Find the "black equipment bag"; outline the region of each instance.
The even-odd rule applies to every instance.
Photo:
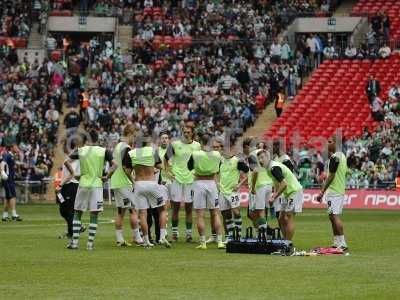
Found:
[[[226,253],[236,253],[259,254],[266,254],[279,253],[282,255],[290,255],[293,251],[293,245],[291,241],[284,240],[281,238],[280,229],[278,228],[272,228],[268,227],[266,231],[264,230],[259,230],[258,234],[256,239],[253,235],[253,227],[248,227],[246,230],[246,236],[243,238],[240,237],[237,230],[234,231],[234,235],[232,240],[227,243],[226,248]]]

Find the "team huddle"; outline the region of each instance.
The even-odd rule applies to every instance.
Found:
[[[113,152],[95,145],[96,141],[86,141],[82,138],[75,139],[72,145],[73,150],[64,162],[61,183],[57,192],[60,200],[60,212],[67,221],[69,238],[68,249],[78,249],[80,235],[84,228],[81,221],[82,215],[86,210],[90,210],[90,220],[88,230],[87,250],[93,250],[98,221],[98,215],[103,209],[103,183],[110,180],[117,210],[115,222],[116,242],[118,246],[130,246],[132,242],[124,240],[123,229],[124,214],[129,213],[130,224],[133,232],[132,243],[148,248],[154,247],[154,243],[170,248],[172,242],[176,242],[180,238],[179,227],[179,210],[183,205],[185,213],[185,242],[192,242],[193,209],[196,214],[196,223],[199,236],[198,249],[206,250],[209,243],[216,243],[218,249],[225,249],[226,243],[236,234],[241,235],[242,223],[239,189],[244,185],[248,185],[249,195],[248,216],[257,230],[267,231],[267,214],[276,215],[284,239],[292,241],[295,232],[294,221],[295,215],[302,212],[303,198],[303,188],[297,179],[291,158],[281,151],[279,145],[275,143],[270,150],[265,143],[248,138],[243,141],[242,153],[236,153],[233,141],[223,141],[205,134],[198,135],[195,142],[193,127],[184,126],[181,139],[170,141],[169,133],[161,133],[157,148],[153,143],[151,137],[137,134],[136,128],[129,123],[124,129],[122,139],[115,147]],[[347,166],[345,154],[336,151],[336,139],[329,139],[328,149],[331,156],[329,162],[329,175],[318,197],[319,202],[325,195],[334,236],[333,246],[346,250],[347,246],[344,238],[343,227],[339,216],[342,212],[345,190],[345,179]],[[158,232],[155,242],[149,238],[149,223],[154,218]],[[211,236],[206,241],[205,213],[210,212]],[[167,239],[168,213],[169,206],[172,210],[171,221],[171,237]]]

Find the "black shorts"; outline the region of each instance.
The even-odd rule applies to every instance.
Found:
[[[74,203],[75,201],[76,196],[79,183],[69,183],[68,184],[64,184],[61,188],[61,193],[66,202],[70,203]],[[58,199],[57,200],[58,202]]]
[[[14,181],[6,180],[8,181],[3,181],[3,185],[5,192],[5,197],[8,201],[9,200],[13,198],[16,198],[16,194],[15,183]]]

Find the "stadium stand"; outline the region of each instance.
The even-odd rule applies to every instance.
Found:
[[[400,59],[398,55],[394,55],[386,60],[327,60],[313,73],[311,78],[296,97],[292,104],[273,125],[265,136],[271,138],[277,138],[283,136],[290,138],[294,132],[298,132],[306,141],[313,137],[321,136],[326,138],[332,135],[336,128],[342,128],[345,137],[360,136],[365,128],[374,131],[377,125],[372,118],[369,104],[365,94],[365,83],[369,74],[375,74],[382,84],[382,94],[387,95],[390,87],[400,79],[400,74],[396,71],[400,65]],[[280,128],[286,128],[285,132],[280,132]]]
[[[61,112],[61,102],[63,92],[56,78],[65,71],[62,67],[46,60],[41,65],[37,60],[31,64],[26,61],[19,63],[16,51],[8,46],[2,46],[0,53],[0,61],[2,73],[0,75],[0,107],[3,107],[0,111],[0,142],[1,146],[15,144],[19,147],[18,165],[16,177],[17,180],[40,180],[48,176],[53,164],[54,148],[57,142],[58,119]]]

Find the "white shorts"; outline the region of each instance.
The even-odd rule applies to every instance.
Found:
[[[132,206],[134,202],[134,195],[132,191],[132,188],[126,187],[125,188],[121,188],[113,189],[114,194],[115,204],[117,208],[135,208]]]
[[[196,209],[214,209],[219,208],[218,190],[216,184],[214,180],[195,180],[192,186],[193,206]]]
[[[285,200],[286,201],[284,196],[282,195],[277,199],[275,200],[274,205],[275,212],[279,212],[283,210],[282,208],[282,204]]]
[[[167,189],[165,186],[161,185],[154,181],[136,181],[134,184],[134,202],[133,204],[136,209],[144,209],[160,207],[166,204],[167,196]]]
[[[103,188],[91,188],[81,187],[79,186],[78,188],[74,206],[74,210],[85,211],[89,208],[89,211],[95,212],[96,211],[103,211]]]
[[[303,190],[301,190],[293,194],[288,198],[284,197],[283,195],[277,200],[279,200],[279,204],[275,206],[275,210],[285,212],[300,213],[302,212],[303,198]],[[278,208],[279,210],[276,209]]]
[[[170,187],[171,201],[175,202],[179,202],[192,203],[193,201],[191,196],[192,184],[184,184],[180,183],[175,180],[171,183]]]
[[[219,195],[219,202],[220,210],[223,211],[231,209],[240,207],[240,195],[237,193],[227,194],[223,194],[222,191]]]
[[[327,210],[328,214],[338,215],[342,214],[343,207],[344,203],[345,197],[344,195],[330,192],[327,192],[326,197],[327,206]]]
[[[254,197],[249,197],[249,209],[252,210],[264,210],[265,208],[269,208],[269,200],[271,196],[272,192],[272,186],[270,185],[266,185],[256,190],[256,194],[252,196]]]

